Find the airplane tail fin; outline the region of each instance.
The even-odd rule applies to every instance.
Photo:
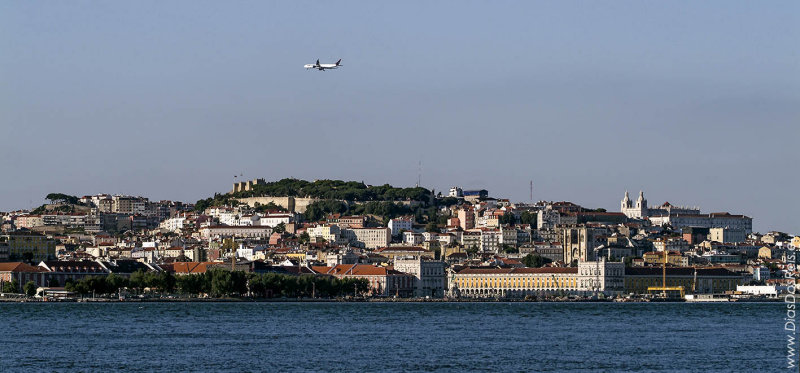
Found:
[[[320,65],[319,58],[316,62],[316,65],[319,66]]]
[[[340,59],[336,62],[336,66],[339,66],[341,62],[341,59]]]

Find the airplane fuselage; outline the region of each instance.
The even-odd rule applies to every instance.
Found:
[[[303,66],[307,69],[312,68],[313,68],[321,70],[332,69],[338,68],[338,66],[334,64],[322,64],[318,65],[312,64],[307,64]]]
[[[335,69],[341,66],[341,59],[339,59],[336,63],[332,64],[320,64],[319,60],[314,64],[306,64],[305,63],[304,68],[309,69],[317,69],[321,71],[323,71],[329,69]]]

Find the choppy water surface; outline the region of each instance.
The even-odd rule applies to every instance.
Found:
[[[463,371],[564,372],[671,371],[724,372],[785,371],[786,341],[783,326],[784,304],[660,304],[466,303],[183,303],[108,304],[42,303],[38,304],[0,304],[0,335],[3,341],[0,371],[219,371]]]

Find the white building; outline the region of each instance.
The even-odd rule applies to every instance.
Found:
[[[205,239],[220,237],[261,238],[268,238],[272,233],[272,227],[250,226],[227,226],[221,225],[219,226],[208,226],[200,229],[201,237]]]
[[[481,229],[480,251],[486,253],[495,253],[499,252],[501,245],[501,237],[502,235],[499,229]]]
[[[320,225],[315,227],[311,227],[307,228],[306,232],[312,239],[319,240],[321,239],[327,242],[335,243],[339,243],[343,241],[341,238],[342,232],[338,225],[332,224],[328,225]]]
[[[580,261],[578,265],[579,285],[580,289],[591,291],[597,291],[607,293],[617,293],[624,290],[625,266],[623,262],[609,262],[602,258],[598,261]]]
[[[351,242],[358,246],[366,248],[374,249],[388,246],[391,241],[391,234],[389,228],[380,227],[378,228],[356,228],[343,230],[343,236],[351,239]]]
[[[414,257],[396,257],[394,261],[394,269],[398,271],[410,274],[415,277],[414,285],[415,291],[415,296],[424,297],[424,296],[439,297],[444,296],[445,289],[447,289],[446,280],[445,263],[441,261],[427,260],[419,256]]]
[[[389,224],[388,222],[388,227],[391,231],[391,235],[394,236],[398,235],[402,231],[412,231],[412,223],[413,225],[412,219],[408,218],[396,218],[394,219],[390,219]]]
[[[540,230],[552,229],[557,225],[561,223],[561,217],[559,211],[553,210],[551,206],[548,206],[547,208],[538,212],[537,217],[537,228]]]
[[[174,232],[178,230],[183,230],[186,219],[185,217],[175,217],[173,218],[167,219],[163,221],[159,224],[159,228],[163,229],[170,232]]]
[[[747,234],[744,229],[738,228],[726,228],[718,227],[716,228],[710,228],[708,238],[710,241],[714,241],[722,243],[733,243],[744,242],[747,238]]]
[[[259,218],[259,225],[263,226],[267,226],[274,227],[280,224],[285,224],[283,225],[289,224],[294,221],[294,215],[287,213],[283,214],[269,214]]]
[[[424,238],[422,234],[409,231],[405,231],[407,232],[403,232],[403,243],[406,244],[414,246],[419,245],[420,245],[424,242]]]
[[[754,267],[753,270],[753,279],[756,281],[765,281],[770,279],[770,271],[768,267],[762,266],[758,266],[760,267]]]

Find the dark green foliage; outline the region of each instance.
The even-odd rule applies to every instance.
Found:
[[[269,211],[280,211],[284,212],[288,211],[287,209],[281,206],[277,205],[272,202],[263,205],[259,203],[256,203],[254,207],[254,211],[257,212],[261,213]]]
[[[519,253],[519,249],[511,245],[504,245],[503,247],[503,251],[506,253]]]
[[[512,225],[516,224],[516,218],[513,213],[509,212],[506,212],[505,214],[501,216],[498,220],[501,225]]]
[[[28,281],[24,286],[24,291],[27,296],[31,297],[35,295],[37,287],[33,281]]]
[[[522,258],[522,263],[527,267],[534,268],[538,268],[543,266],[548,263],[552,262],[551,260],[542,256],[538,254],[529,254]]]
[[[445,198],[440,198],[436,200],[437,207],[438,206],[447,206],[447,207],[458,204],[459,203],[459,199],[455,197],[443,197]]]
[[[335,277],[307,275],[296,276],[272,273],[260,274],[237,271],[228,271],[220,269],[213,269],[205,273],[188,275],[178,277],[178,287],[181,293],[193,295],[209,294],[214,297],[237,296],[242,296],[248,293],[255,297],[312,297],[336,297],[357,294],[361,295],[368,290],[368,281],[363,279],[346,279],[340,280]]]
[[[324,218],[327,214],[334,213],[344,213],[347,209],[347,205],[342,202],[335,200],[325,200],[314,202],[308,205],[303,215],[306,220],[311,221],[316,221]]]
[[[75,196],[68,195],[60,193],[51,193],[46,196],[46,199],[50,200],[53,204],[57,203],[72,204],[78,204],[79,198]]]
[[[396,188],[387,184],[380,186],[368,186],[362,182],[334,180],[319,180],[311,182],[303,180],[286,178],[278,181],[253,186],[252,190],[223,194],[217,194],[213,197],[198,201],[195,205],[195,211],[201,211],[212,206],[229,205],[235,203],[234,198],[258,197],[265,196],[283,197],[287,196],[364,202],[373,201],[395,201],[408,200],[429,201],[430,191],[422,187],[404,188]]]
[[[520,224],[528,224],[535,228],[537,225],[537,213],[528,211],[523,211],[520,216]]]
[[[437,226],[436,222],[432,221],[428,223],[427,223],[425,228],[426,232],[439,232],[438,226]]]
[[[388,201],[372,201],[366,203],[354,205],[350,209],[348,213],[354,215],[374,215],[384,217],[390,219],[400,216],[412,214],[413,210],[405,205]]]
[[[3,282],[2,285],[2,292],[7,293],[18,293],[19,291],[19,285],[18,280],[14,279],[10,282]]]

